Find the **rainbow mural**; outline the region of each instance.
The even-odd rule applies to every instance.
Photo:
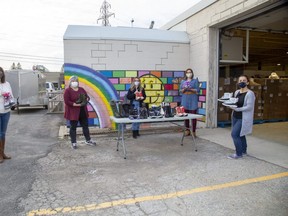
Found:
[[[82,87],[86,90],[90,98],[88,108],[89,116],[88,120],[90,125],[98,126],[101,128],[116,128],[116,124],[110,121],[110,116],[114,115],[110,105],[110,100],[117,100],[121,99],[123,100],[131,84],[132,78],[139,77],[143,86],[144,86],[147,96],[144,102],[151,106],[152,104],[159,105],[164,101],[169,102],[175,106],[179,105],[181,101],[181,97],[179,94],[179,84],[184,75],[184,71],[159,71],[137,70],[134,71],[130,70],[110,70],[96,71],[88,67],[80,65],[66,63],[64,66],[64,72],[66,87],[69,79],[72,75],[78,76],[80,85]],[[198,111],[197,113],[205,116],[206,112],[206,82],[200,82],[200,89],[198,103]]]
[[[110,100],[118,100],[119,97],[114,87],[110,81],[104,76],[100,73],[88,67],[80,65],[65,63],[64,66],[65,85],[68,86],[68,81],[72,75],[78,76],[79,80],[79,85],[85,89],[90,98],[88,109],[89,113],[89,125],[99,125],[100,128],[114,128],[116,127],[115,123],[111,122],[109,116],[114,116],[110,104]]]

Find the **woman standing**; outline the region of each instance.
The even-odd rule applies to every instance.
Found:
[[[181,106],[183,106],[185,110],[186,113],[196,114],[198,107],[198,101],[199,83],[198,78],[194,79],[194,74],[192,69],[188,68],[185,72],[185,76],[183,80],[181,81],[180,86],[180,92],[182,95],[181,102]],[[193,136],[196,137],[196,128],[197,120],[193,118],[192,123],[192,128]],[[185,120],[185,125],[186,129],[185,134],[186,136],[190,135],[189,124],[189,120]]]
[[[88,124],[88,116],[87,103],[90,99],[83,87],[79,87],[79,83],[78,78],[77,76],[72,76],[69,81],[69,87],[65,90],[64,94],[65,110],[64,117],[68,120],[70,120],[70,132],[71,144],[73,149],[77,149],[76,135],[76,131],[78,123],[79,122],[82,128],[85,139],[86,139],[85,144],[93,146],[97,145],[96,144],[96,142],[92,141],[90,137],[90,134]]]
[[[237,108],[233,108],[232,117],[232,130],[231,135],[236,149],[236,153],[227,157],[231,159],[236,159],[241,158],[245,155],[247,155],[247,146],[246,135],[252,133],[253,120],[254,112],[255,97],[254,92],[248,89],[249,81],[248,77],[245,75],[241,75],[238,79],[238,85],[240,89],[234,93],[234,97],[238,98]]]
[[[13,98],[13,96],[10,84],[8,83],[10,82],[5,81],[5,75],[4,71],[0,66],[0,163],[3,163],[4,159],[10,159],[12,158],[4,153],[5,149],[5,137],[9,120],[10,118],[10,107],[6,107],[5,109],[5,101],[10,98]],[[9,105],[9,100],[8,103]]]
[[[133,79],[133,82],[132,82],[127,94],[127,99],[131,100],[130,101],[131,107],[134,107],[134,109],[138,109],[143,106],[142,105],[143,102],[146,98],[145,90],[144,89],[141,85],[140,79],[136,77],[136,78]],[[137,136],[140,136],[139,131],[140,123],[132,123],[132,132],[133,138],[137,139]]]

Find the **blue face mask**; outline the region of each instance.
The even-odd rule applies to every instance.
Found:
[[[245,82],[242,82],[238,83],[238,86],[241,88],[245,88],[247,85],[247,83]]]

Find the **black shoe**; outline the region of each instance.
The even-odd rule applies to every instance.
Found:
[[[137,131],[136,130],[132,130],[132,135],[135,140],[137,137]]]

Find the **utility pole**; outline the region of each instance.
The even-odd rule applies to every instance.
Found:
[[[97,18],[97,22],[98,24],[98,20],[102,20],[102,26],[111,26],[109,22],[109,18],[112,16],[116,17],[115,16],[115,14],[108,11],[109,8],[111,8],[111,5],[105,0],[104,1],[100,9],[100,13],[101,13],[98,19]]]

